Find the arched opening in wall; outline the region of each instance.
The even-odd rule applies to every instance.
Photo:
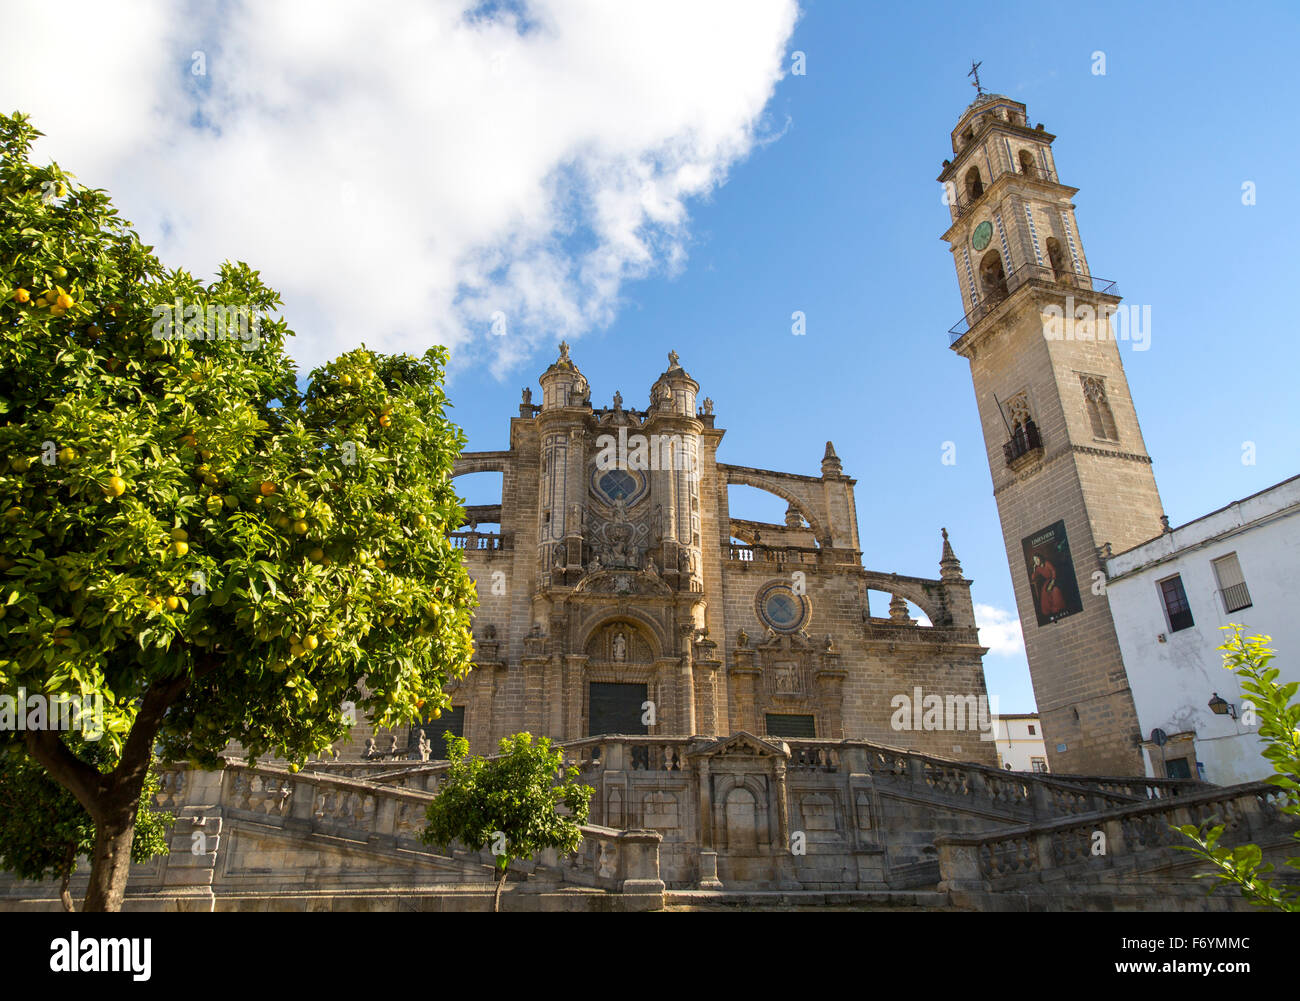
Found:
[[[1019,173],[1030,178],[1038,178],[1038,171],[1031,152],[1023,149],[1018,152]]]
[[[1061,281],[1068,275],[1069,271],[1063,251],[1059,242],[1055,237],[1048,237],[1045,242],[1050,265],[1053,271],[1054,280]]]
[[[891,619],[901,623],[903,619],[902,614],[905,609],[907,619],[919,626],[928,626],[932,624],[927,614],[918,606],[909,600],[903,598],[901,606],[894,602],[894,596],[889,592],[872,589],[868,589],[867,597],[869,616],[874,619]]]
[[[461,475],[455,478],[454,486],[464,506],[500,505],[502,501],[503,472],[474,472]]]
[[[965,186],[968,199],[972,201],[983,195],[984,187],[978,167],[972,166],[967,172],[965,176]]]
[[[995,303],[1008,295],[1007,281],[1000,253],[995,250],[990,250],[981,259],[979,268],[981,283],[985,299]]]
[[[728,484],[727,509],[734,530],[731,539],[733,550],[738,546],[797,546],[809,548],[819,548],[815,530],[788,499],[763,489],[743,484]],[[739,559],[753,558],[745,555],[734,555]]]

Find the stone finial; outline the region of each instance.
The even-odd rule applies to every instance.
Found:
[[[943,527],[942,531],[943,545],[940,566],[941,571],[940,578],[945,581],[959,581],[963,579],[962,568],[949,541],[947,530]]]
[[[1170,524],[1169,516],[1165,515],[1161,515],[1162,534],[1171,534],[1173,530]]]
[[[559,361],[563,361],[565,362],[570,361],[569,352],[569,346],[566,341],[561,341],[559,345]]]
[[[792,505],[788,505],[784,519],[786,528],[797,529],[802,528],[803,524],[802,514]]]
[[[834,475],[842,475],[842,464],[834,449],[832,441],[827,441],[825,453],[821,465],[823,476]]]
[[[911,623],[911,619],[909,613],[906,600],[900,595],[895,594],[891,596],[889,610],[890,619],[895,622],[906,623]]]

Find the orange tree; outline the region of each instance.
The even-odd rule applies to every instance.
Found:
[[[136,808],[155,746],[168,758],[209,766],[232,739],[254,757],[274,752],[297,763],[345,735],[351,703],[385,727],[449,707],[443,685],[468,671],[473,584],[446,535],[462,514],[449,477],[465,436],[446,416],[441,347],[418,358],[353,351],[313,372],[303,392],[285,350],[286,323],[269,317],[280,298],[245,264],[226,264],[207,286],[182,271],[168,271],[116,214],[106,193],[81,186],[54,165],[37,168],[27,158],[36,133],[24,115],[0,116],[0,690],[77,697],[83,706],[101,705],[110,767],[88,765],[48,727],[0,734],[16,741],[83,805],[96,826],[86,910],[118,909],[125,891]]]

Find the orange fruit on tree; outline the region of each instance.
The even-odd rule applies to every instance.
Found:
[[[27,289],[19,287],[21,288],[16,289],[12,295],[13,300],[19,302],[20,304],[24,304],[30,301],[30,294]]]
[[[268,481],[263,481],[260,483],[259,490],[263,496],[269,496],[275,492],[277,488],[275,483]]]
[[[115,475],[109,477],[104,491],[108,496],[119,497],[126,491],[126,482],[120,477]]]

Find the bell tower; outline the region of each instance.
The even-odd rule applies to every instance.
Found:
[[[1053,772],[1125,775],[1142,773],[1139,726],[1106,595],[1102,550],[1122,551],[1161,533],[1163,510],[1121,361],[1120,346],[1147,347],[1136,307],[1124,313],[1116,284],[1092,274],[1074,214],[1075,189],[1060,182],[1052,149],[1053,135],[1028,123],[1025,105],[1000,95],[981,93],[961,116],[951,135],[954,159],[945,161],[938,179],[944,186],[952,223],[943,237],[950,245],[965,315],[950,331],[950,347],[969,361],[1043,734]]]

